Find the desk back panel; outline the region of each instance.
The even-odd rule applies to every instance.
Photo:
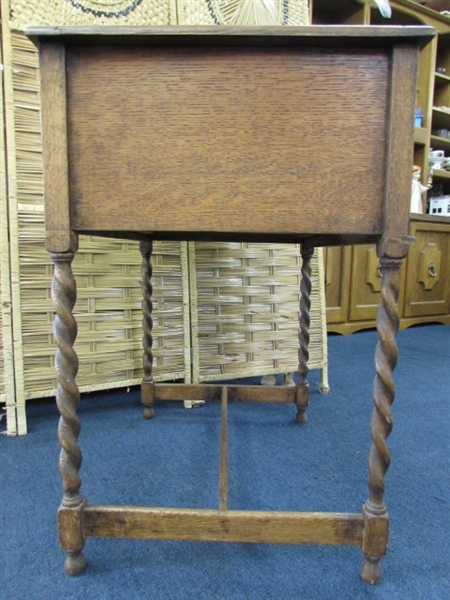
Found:
[[[389,106],[389,50],[301,49],[219,48],[214,51],[198,48],[72,47],[67,53],[67,85],[71,222],[73,229],[89,231],[116,230],[189,233],[194,232],[297,234],[319,233],[330,234],[378,234],[382,232],[385,188],[386,135]]]

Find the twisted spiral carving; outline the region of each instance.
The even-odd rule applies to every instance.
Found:
[[[60,415],[58,430],[58,436],[62,448],[59,463],[63,483],[64,495],[62,505],[67,506],[74,506],[83,502],[79,490],[82,483],[78,473],[83,459],[77,442],[80,430],[80,422],[76,413],[80,398],[79,392],[75,379],[78,369],[78,358],[73,346],[77,333],[77,324],[72,312],[76,299],[76,285],[71,266],[74,254],[69,252],[51,255],[54,262],[54,271],[51,290],[54,310],[53,334],[57,347],[55,358],[55,365],[58,384],[57,385],[56,400]]]
[[[310,299],[311,293],[311,259],[314,253],[314,249],[310,247],[302,247],[301,253],[302,257],[300,292],[300,321],[298,358],[299,362],[298,370],[299,376],[299,384],[307,384],[308,368],[307,364],[309,359],[310,323],[310,309],[311,303]]]
[[[366,506],[372,514],[381,514],[386,510],[383,499],[385,487],[384,478],[390,464],[390,454],[386,441],[392,429],[393,421],[390,407],[394,401],[395,393],[395,387],[392,376],[398,359],[398,351],[395,339],[399,324],[399,314],[397,304],[399,285],[399,274],[402,261],[395,259],[381,259],[382,278],[381,297],[377,317],[377,326],[379,338],[375,353],[375,366],[376,374],[373,385],[373,394],[374,408],[371,419],[370,428],[373,442],[369,454],[369,483],[370,496]]]
[[[151,241],[143,241],[139,243],[142,256],[141,272],[142,304],[142,309],[143,319],[142,323],[143,329],[143,361],[144,381],[152,381],[153,356],[152,349],[153,343],[152,332],[153,324],[152,313],[153,309],[152,298],[153,291],[152,282],[152,272],[153,272],[151,260],[153,245]]]

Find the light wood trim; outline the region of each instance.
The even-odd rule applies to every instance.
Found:
[[[363,519],[362,514],[342,513],[245,511],[218,511],[214,510],[102,506],[92,506],[86,508],[84,512],[84,532],[86,536],[146,539],[270,543],[295,544],[362,545],[363,535]]]
[[[433,170],[433,177],[437,179],[450,179],[450,171],[449,171],[442,169],[435,169],[437,170]]]
[[[444,74],[439,72],[435,72],[434,76],[435,78],[435,82],[437,85],[442,84],[450,83],[450,76]]]
[[[221,422],[220,458],[219,490],[219,510],[226,511],[228,507],[228,425],[227,427],[228,413],[227,388],[223,386],[222,393]]]

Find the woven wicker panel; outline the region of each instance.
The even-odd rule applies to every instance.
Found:
[[[5,362],[4,357],[4,329],[7,325],[7,316],[5,313],[5,301],[8,300],[9,278],[9,242],[7,232],[7,198],[6,175],[6,159],[5,152],[4,137],[0,135],[0,302],[1,300],[0,310],[0,402],[6,402]],[[2,130],[4,129],[3,106],[3,87],[2,80],[0,77],[0,105],[2,117]],[[2,59],[1,54],[1,43],[0,46],[0,60]]]
[[[193,381],[200,381],[293,372],[298,367],[299,297],[301,259],[299,246],[281,244],[211,243],[191,244],[189,246],[191,282],[193,365]],[[323,257],[319,248],[312,261],[312,281],[310,345],[309,369],[325,369],[327,364],[326,343],[326,330],[324,320]]]
[[[74,25],[127,25],[131,26],[146,25],[154,26],[170,24],[171,0],[10,0],[11,14],[11,28],[21,30],[28,26],[35,25],[67,26]]]
[[[21,336],[16,338],[14,347],[16,378],[22,378],[24,397],[28,399],[55,394],[55,383],[53,363],[54,349],[51,330],[53,314],[50,298],[52,264],[44,245],[44,222],[41,141],[39,107],[38,55],[35,48],[21,33],[13,33],[11,41],[13,68],[13,104],[15,152],[15,167],[17,178],[17,194],[9,209],[15,211],[17,232],[16,243],[10,247],[16,256],[14,276],[18,282],[13,298],[14,312],[20,319]],[[141,258],[137,242],[81,236],[80,249],[74,261],[74,271],[77,279],[78,297],[75,313],[79,326],[75,347],[80,359],[80,370],[77,380],[82,392],[128,385],[140,382],[142,349],[140,270]],[[186,359],[186,349],[189,345],[189,319],[187,293],[187,244],[165,242],[156,244],[153,261],[154,283],[154,348],[156,380],[189,379],[190,365]]]
[[[279,25],[306,25],[310,23],[309,10],[309,0],[183,0],[177,0],[178,23],[184,25],[246,25],[250,26]]]
[[[80,239],[80,249],[74,261],[73,268],[77,283],[77,303],[74,313],[78,323],[78,332],[75,348],[80,360],[77,382],[83,392],[140,383],[141,378],[142,348],[140,271],[141,257],[137,243],[124,240],[108,240],[83,235]],[[25,396],[29,398],[55,394],[56,383],[54,375],[52,327],[53,314],[50,297],[50,285],[52,266],[44,246],[43,210],[31,211],[22,206],[19,212],[20,243],[22,331]],[[185,361],[185,328],[188,323],[183,312],[187,290],[182,289],[185,284],[186,245],[175,242],[156,243],[153,259],[154,351],[154,374],[157,381],[189,378]]]
[[[8,224],[7,183],[5,137],[1,134],[0,139],[0,403],[5,404],[6,416],[6,421],[2,420],[1,429],[6,422],[6,432],[10,435],[15,435],[17,431],[17,419],[13,361],[12,327],[11,308],[10,263]],[[3,132],[5,127],[3,99],[3,81],[0,77],[0,110],[2,117]],[[2,51],[0,43],[0,62],[3,63]],[[4,413],[0,415],[3,419]]]

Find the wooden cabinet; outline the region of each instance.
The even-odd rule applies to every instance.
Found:
[[[437,37],[422,50],[420,56],[416,105],[424,118],[420,127],[415,126],[414,149],[411,153],[412,161],[421,168],[422,182],[427,186],[432,179],[433,189],[423,197],[423,212],[430,207],[430,198],[450,194],[450,170],[430,169],[429,158],[430,149],[443,150],[450,157],[450,18],[410,0],[391,0],[392,18],[388,20],[383,18],[371,0],[312,0],[312,20],[314,24],[374,24],[412,25],[423,24],[434,26]],[[436,321],[450,324],[450,217],[444,217],[442,212],[434,215],[412,215],[411,234],[415,239],[403,267],[399,300],[401,328],[418,323]],[[360,329],[375,327],[376,312],[380,297],[380,277],[375,247],[369,246],[327,249],[325,256],[327,323],[328,332],[351,333]]]
[[[413,221],[412,226],[412,234],[416,240],[411,245],[407,261],[407,269],[405,299],[403,306],[403,315],[405,319],[415,318],[413,322],[421,322],[423,317],[439,317],[448,318],[450,297],[450,224],[445,222],[427,221]]]
[[[324,259],[326,311],[327,324],[334,323],[341,323],[347,320],[349,302],[348,285],[350,279],[351,263],[351,247],[330,247],[324,248]]]
[[[399,297],[400,327],[403,328],[420,323],[435,322],[450,324],[450,219],[445,217],[438,218],[426,215],[412,216],[411,233],[414,238],[402,269],[400,292]],[[363,329],[375,327],[376,312],[380,297],[380,277],[375,249],[373,245],[360,246],[331,249],[331,256],[327,257],[325,265],[327,316],[327,328],[329,332],[348,334]]]
[[[352,257],[352,280],[358,283],[350,286],[349,319],[350,323],[359,322],[374,321],[381,296],[381,271],[375,245],[353,246]],[[403,286],[401,283],[399,303],[401,303],[403,294],[402,292]],[[404,278],[404,267],[402,270],[402,283]]]

